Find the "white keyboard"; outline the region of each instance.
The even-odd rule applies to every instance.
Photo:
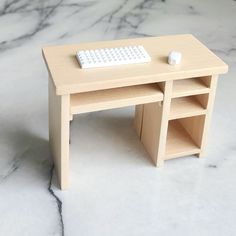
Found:
[[[93,50],[88,50],[78,51],[76,54],[77,59],[82,69],[83,68],[91,68],[106,67],[120,65],[133,64],[150,62],[151,58],[146,51],[143,46],[137,45],[139,46],[131,46],[112,48],[97,49]]]

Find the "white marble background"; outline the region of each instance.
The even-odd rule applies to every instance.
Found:
[[[203,1],[187,0],[176,1],[172,0],[93,0],[89,1],[75,0],[52,0],[48,1],[32,0],[0,0],[0,236],[26,235],[111,236],[197,235],[236,236],[236,105],[236,0],[207,0]],[[48,143],[47,106],[47,72],[41,54],[41,47],[50,44],[78,43],[88,41],[157,35],[175,34],[192,33],[229,64],[230,70],[228,74],[220,77],[208,146],[207,157],[202,159],[187,157],[166,162],[164,169],[157,169],[153,167],[132,128],[133,108],[120,109],[93,113],[77,116],[72,124],[71,165],[70,164],[71,179],[70,190],[63,192],[58,189],[50,157]]]

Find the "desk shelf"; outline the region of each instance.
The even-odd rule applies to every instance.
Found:
[[[96,111],[116,108],[134,105],[143,104],[161,101],[163,100],[163,93],[156,82],[152,84],[147,84],[118,88],[88,92],[76,94],[71,95],[71,115],[75,114]]]
[[[199,115],[206,114],[206,110],[203,103],[201,103],[201,101],[204,95],[201,95],[197,96],[192,96],[177,98],[173,98],[171,102],[170,114],[169,115],[169,120],[177,119],[185,117],[189,117]]]
[[[167,137],[166,150],[165,159],[171,159],[176,158],[182,156],[191,155],[196,154],[200,152],[200,148],[196,145],[192,138],[178,120],[172,120],[174,121],[169,121],[169,124]]]
[[[182,97],[192,95],[203,94],[208,93],[210,92],[209,83],[209,77],[201,77],[199,78],[194,78],[184,79],[173,81],[173,87],[172,98]]]

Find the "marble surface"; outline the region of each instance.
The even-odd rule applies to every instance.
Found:
[[[236,2],[232,0],[180,1],[166,0],[93,0],[89,1],[72,0],[29,1],[25,0],[0,0],[0,69],[1,73],[0,86],[0,235],[14,236],[19,235],[49,235],[112,236],[197,235],[231,236],[236,235],[236,186],[235,182],[236,176],[236,67]],[[58,189],[54,171],[49,152],[47,116],[47,72],[41,54],[41,46],[46,45],[157,35],[178,34],[181,33],[192,33],[204,43],[230,66],[229,74],[221,76],[218,87],[212,124],[210,132],[206,158],[200,159],[189,157],[168,161],[162,169],[154,168],[138,139],[132,127],[133,108],[127,108],[87,114],[76,116],[72,126],[72,140],[70,158],[71,183],[68,191],[63,192]]]

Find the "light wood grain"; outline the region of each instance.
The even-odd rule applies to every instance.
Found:
[[[143,118],[143,113],[144,105],[136,105],[135,108],[134,126],[135,129],[140,139],[141,137],[142,128]]]
[[[48,46],[43,48],[43,54],[46,64],[56,86],[56,93],[60,95],[114,88],[119,87],[173,80],[217,74],[226,73],[229,67],[208,49],[192,35],[172,35],[174,36],[151,37],[131,39],[79,44],[74,45],[54,46]],[[148,63],[132,65],[115,66],[111,67],[91,69],[81,69],[76,59],[75,55],[78,50],[92,49],[101,48],[126,46],[129,45],[143,45],[146,50],[151,57],[152,61]],[[174,49],[182,53],[183,59],[180,65],[172,66],[167,63],[167,57],[169,52]]]
[[[135,107],[135,111],[134,126],[136,131],[139,137],[141,138],[142,129],[143,121],[143,116],[144,106],[142,105],[138,105]],[[160,82],[159,84],[158,82],[158,86],[161,90],[163,94],[164,92],[165,86],[165,82]]]
[[[199,115],[206,114],[206,110],[202,105],[196,98],[195,96],[188,96],[190,97],[186,97],[176,98],[172,99],[171,103],[171,107],[169,116],[169,120],[177,119],[185,117],[189,117]]]
[[[127,87],[96,91],[71,95],[71,114],[75,114],[89,112],[109,109],[122,107],[134,105],[141,104],[149,103],[163,100],[163,94],[157,84],[146,84],[142,85],[132,86]]]
[[[209,88],[210,88],[211,80],[212,76],[210,75],[202,77],[198,78]]]
[[[171,96],[172,86],[172,81],[166,81],[163,88],[164,90],[164,98],[163,103],[158,103],[148,104],[144,105],[143,116],[143,120],[141,136],[141,140],[150,156],[156,166],[162,166],[163,164],[165,152],[166,141],[168,122],[168,118],[170,107]]]
[[[179,122],[192,139],[196,145],[200,148],[201,146],[203,133],[205,122],[205,115],[200,115],[202,116],[196,116],[180,119],[178,120]]]
[[[69,107],[70,97],[69,95],[57,96],[56,94],[55,87],[50,77],[49,79],[49,140],[52,154],[56,171],[58,178],[59,184],[61,189],[64,190],[68,188],[69,174],[69,115]]]
[[[167,139],[166,147],[165,160],[176,158],[178,157],[190,155],[199,153],[200,152],[200,148],[195,144],[191,137],[185,130],[178,121],[179,120],[174,120],[169,122],[169,125]]]
[[[210,92],[210,88],[206,86],[206,85],[203,81],[203,79],[197,78],[190,78],[186,79],[176,80],[173,82],[173,90],[172,97],[174,98],[186,96],[201,94],[208,93]]]
[[[215,97],[217,85],[218,76],[217,75],[213,75],[210,81],[210,86],[211,92],[209,95],[207,102],[207,107],[206,105],[207,112],[205,118],[202,137],[201,143],[200,148],[201,146],[201,151],[198,156],[201,157],[202,157],[205,155],[206,149],[207,139],[209,131],[211,120],[213,109]],[[206,102],[206,100],[203,101]]]
[[[194,96],[195,99],[196,97],[196,99],[201,105],[205,110],[207,107],[208,102],[209,98],[209,93],[207,94],[203,94]],[[211,90],[210,93],[212,92]]]
[[[156,102],[157,103],[151,103],[143,105],[143,118],[141,134],[141,140],[145,148],[154,164],[157,165],[158,152],[160,143],[161,122],[162,120],[163,111],[163,107],[160,103]]]

